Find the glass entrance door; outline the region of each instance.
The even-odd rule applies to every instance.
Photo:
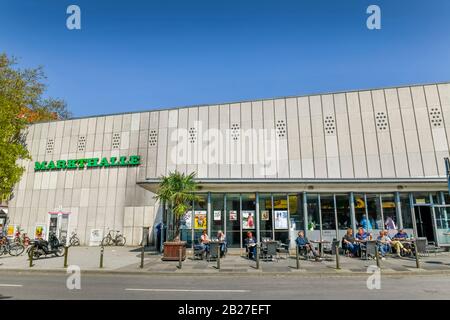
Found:
[[[414,207],[416,223],[417,227],[417,231],[418,237],[426,237],[428,241],[435,241],[435,237],[434,236],[432,218],[431,213],[432,215],[431,207],[429,206],[416,206]]]

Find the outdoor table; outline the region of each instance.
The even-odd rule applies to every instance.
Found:
[[[314,240],[310,241],[311,243],[318,244],[319,249],[320,257],[323,257],[324,256],[323,249],[323,245],[326,244],[330,244],[331,242],[327,240]]]

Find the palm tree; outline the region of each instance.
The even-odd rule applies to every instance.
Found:
[[[191,206],[193,201],[198,197],[193,193],[199,189],[198,184],[194,179],[196,174],[194,172],[187,175],[177,171],[171,172],[166,176],[161,176],[158,189],[154,198],[163,203],[164,202],[168,204],[174,214],[175,238],[179,238],[180,226],[180,219]]]

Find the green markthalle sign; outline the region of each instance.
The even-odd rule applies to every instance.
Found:
[[[100,168],[128,166],[136,166],[140,165],[140,156],[136,155],[128,156],[113,157],[107,158],[105,157],[100,160],[100,158],[90,158],[78,159],[49,161],[35,162],[35,171],[60,170],[69,169]]]

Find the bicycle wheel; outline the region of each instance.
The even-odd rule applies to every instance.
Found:
[[[15,243],[16,244],[12,244],[9,249],[9,254],[12,256],[16,256],[20,255],[24,252],[25,248],[23,245]]]
[[[111,237],[109,235],[105,237],[102,240],[101,245],[103,246],[107,246],[111,245],[111,241],[112,241]]]
[[[79,246],[80,244],[80,240],[76,237],[74,237],[70,239],[70,245],[73,247]]]
[[[126,242],[126,241],[125,237],[124,237],[120,235],[116,238],[116,245],[119,246],[124,246]]]
[[[59,257],[64,256],[64,248],[65,247],[62,246],[58,247],[58,248],[55,253],[55,255]]]

